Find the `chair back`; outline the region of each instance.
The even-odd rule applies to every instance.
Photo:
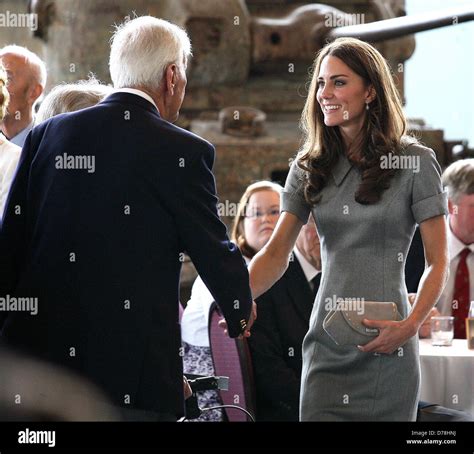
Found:
[[[210,307],[209,324],[209,335],[211,351],[216,376],[225,376],[229,377],[229,391],[219,391],[222,403],[228,405],[236,405],[245,409],[255,418],[255,400],[253,372],[249,347],[246,339],[231,339],[217,323],[223,318],[215,302]],[[234,409],[224,408],[228,421],[247,421],[248,417],[244,412]]]

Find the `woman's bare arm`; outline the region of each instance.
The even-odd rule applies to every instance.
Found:
[[[288,212],[283,212],[270,239],[260,252],[256,254],[249,265],[250,283],[253,299],[257,298],[263,293],[273,286],[273,284],[281,278],[287,268],[290,255],[292,251],[301,228],[304,224],[298,217]]]
[[[447,242],[447,225],[444,215],[429,219],[420,224],[420,230],[423,242],[426,260],[428,265],[421,278],[413,308],[409,318],[413,321],[414,325],[420,327],[441,295],[447,280],[449,271],[449,260]]]

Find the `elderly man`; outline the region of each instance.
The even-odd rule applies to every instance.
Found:
[[[450,259],[450,275],[444,290],[435,308],[431,311],[430,316],[420,329],[420,337],[430,337],[430,317],[438,315],[455,315],[454,332],[454,338],[466,338],[465,325],[465,319],[468,315],[469,303],[474,300],[474,159],[462,159],[451,164],[444,172],[442,178],[443,184],[448,190],[449,223],[448,240]],[[411,294],[410,298],[413,302],[415,294]]]
[[[184,250],[188,253],[226,318],[230,336],[248,335],[254,317],[246,265],[237,247],[228,240],[226,226],[219,220],[214,177],[211,170],[215,152],[211,144],[191,133],[173,125],[185,95],[187,61],[191,50],[189,38],[182,29],[166,21],[150,17],[141,17],[127,22],[116,31],[111,47],[110,70],[116,91],[96,106],[73,113],[58,115],[34,128],[25,144],[0,233],[0,295],[38,298],[38,311],[36,316],[10,309],[3,325],[2,338],[9,344],[37,356],[73,369],[100,386],[129,420],[174,420],[183,413],[183,395],[181,343],[178,321],[179,274]]]
[[[450,259],[450,276],[444,291],[437,304],[438,309],[442,315],[455,315],[454,332],[454,338],[466,338],[465,319],[468,315],[470,301],[474,299],[474,159],[464,159],[455,162],[446,169],[442,177],[443,185],[448,188],[449,224],[448,239]]]
[[[7,70],[8,78],[8,90],[10,94],[10,102],[7,115],[3,121],[1,129],[5,136],[13,143],[22,147],[27,136],[33,126],[34,120],[34,111],[35,103],[42,94],[45,88],[47,76],[46,67],[43,61],[34,53],[23,47],[14,45],[10,45],[0,49],[0,59]]]

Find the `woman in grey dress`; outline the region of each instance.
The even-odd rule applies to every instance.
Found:
[[[308,97],[302,116],[302,124],[305,135],[304,145],[292,165],[282,198],[282,214],[271,239],[249,266],[254,299],[269,288],[283,273],[298,233],[312,211],[321,240],[323,276],[311,316],[309,330],[303,342],[303,364],[299,419],[305,421],[414,420],[419,394],[419,365],[417,331],[441,293],[447,278],[446,197],[440,182],[440,168],[432,151],[406,136],[406,122],[399,97],[386,62],[377,50],[368,44],[355,39],[341,38],[323,48],[316,58]],[[394,302],[398,310],[399,320],[364,320],[364,327],[379,334],[363,345],[338,345],[322,326],[324,320],[340,298],[363,302]],[[420,225],[427,264],[414,307],[410,310],[404,279],[404,264],[416,224]]]

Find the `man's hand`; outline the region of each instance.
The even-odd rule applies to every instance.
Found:
[[[250,316],[247,326],[243,334],[238,337],[240,339],[244,337],[248,338],[252,335],[251,334],[250,330],[252,326],[257,318],[257,306],[255,302],[253,302],[252,306],[252,310]],[[219,321],[219,327],[223,329],[224,329],[224,333],[228,335],[227,324],[224,318]]]
[[[257,306],[254,300],[252,304],[252,309],[245,333],[249,333],[247,334],[249,335],[244,337],[249,337],[250,335],[250,331],[254,323],[257,318]]]
[[[358,346],[359,350],[370,353],[387,354],[391,354],[401,346],[405,344],[408,339],[416,334],[417,328],[410,322],[406,320],[400,321],[378,320],[372,320],[364,319],[363,324],[368,327],[379,329],[380,333],[377,337],[363,346]]]
[[[183,384],[184,398],[185,400],[192,396],[193,393],[191,388],[185,376],[183,376]]]

